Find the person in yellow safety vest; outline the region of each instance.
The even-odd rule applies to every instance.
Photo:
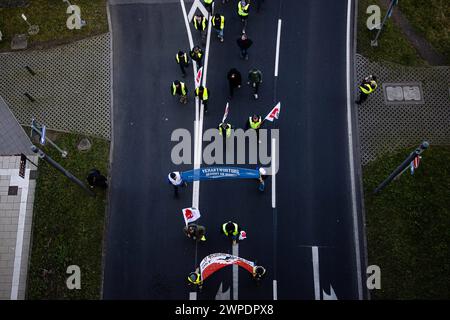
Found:
[[[257,135],[258,143],[262,143],[261,142],[259,139],[259,130],[262,125],[263,121],[261,116],[256,115],[252,115],[254,116],[249,117],[246,126],[246,130],[250,129],[250,128],[255,130]]]
[[[216,13],[212,19],[212,24],[218,35],[218,37],[222,43],[224,40],[224,26],[225,20],[224,16],[223,16],[218,13]]]
[[[212,6],[214,2],[214,0],[203,0],[205,8],[207,9],[210,14],[212,14]]]
[[[180,50],[176,55],[176,61],[178,65],[179,65],[182,72],[182,76],[185,77],[186,77],[186,73],[185,68],[189,66],[189,59],[186,52]]]
[[[175,80],[172,84],[171,88],[171,92],[173,96],[178,95],[180,96],[180,101],[181,103],[186,104],[188,100],[188,99],[187,95],[188,91],[184,82],[180,82],[179,80]]]
[[[222,136],[228,138],[231,136],[231,132],[232,128],[231,124],[222,122],[223,123],[220,123],[218,127],[219,133]],[[225,131],[225,136],[224,134]]]
[[[202,63],[203,51],[199,46],[194,46],[190,52],[190,56],[192,60],[196,61],[198,68],[202,67]]]
[[[208,108],[208,106],[207,108],[210,91],[206,87],[200,86],[199,87],[195,89],[195,97],[198,97],[201,102],[202,100],[204,107],[204,111],[207,112]]]
[[[201,278],[201,275],[199,271],[199,268],[197,268],[195,272],[191,272],[187,278],[189,283],[197,286],[200,290],[202,289],[203,281]]]
[[[235,244],[239,237],[239,235],[241,231],[241,229],[238,225],[238,224],[231,221],[227,221],[229,222],[224,223],[221,228],[221,233],[225,234],[225,235],[233,240],[233,244]]]
[[[202,41],[205,41],[206,37],[207,29],[207,19],[202,15],[196,14],[198,15],[194,15],[193,20],[193,22],[195,29],[199,31],[201,35]]]
[[[250,2],[245,0],[240,0],[242,1],[238,1],[238,16],[240,17],[243,24],[243,28],[242,31],[245,32],[245,29],[247,25],[247,18],[248,20]]]
[[[363,103],[367,99],[369,95],[375,91],[377,87],[376,77],[372,75],[367,76],[362,82],[359,87],[360,91],[360,95],[358,100],[354,102],[359,105]]]

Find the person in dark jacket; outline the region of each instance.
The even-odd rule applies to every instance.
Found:
[[[233,93],[235,88],[240,88],[241,86],[242,81],[241,74],[236,68],[233,68],[229,70],[227,77],[229,83],[230,97],[231,98],[233,97]]]
[[[258,99],[258,93],[259,87],[262,82],[262,72],[259,70],[255,68],[254,68],[250,70],[248,74],[248,84],[252,86],[254,90],[254,92],[253,94],[255,99]]]
[[[241,51],[241,58],[247,60],[248,60],[248,50],[251,46],[253,43],[253,41],[247,37],[246,33],[243,33],[241,37],[237,39],[237,43]]]
[[[93,168],[93,170],[92,168],[88,174],[87,179],[87,180],[91,188],[98,187],[105,189],[107,188],[107,181],[106,177],[102,175],[98,169]]]

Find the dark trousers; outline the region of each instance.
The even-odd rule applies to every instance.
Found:
[[[233,97],[234,89],[238,86],[236,86],[232,83],[230,81],[229,86],[229,93],[230,97]]]
[[[186,73],[185,68],[188,67],[188,64],[187,64],[180,62],[179,64],[181,71],[184,77],[185,75],[186,77]]]
[[[206,112],[208,109],[208,100],[202,100],[202,102],[204,106],[204,111]]]
[[[195,60],[198,66],[198,68],[202,67],[202,59],[194,59],[193,58],[194,62]]]
[[[369,95],[370,94],[363,93],[365,92],[360,92],[359,100],[355,102],[358,104],[361,104],[366,101]]]
[[[241,50],[241,58],[245,59],[246,58],[248,57],[248,48],[240,48]]]
[[[258,82],[253,82],[255,83],[251,83],[252,86],[254,90],[253,89],[255,95],[256,94],[258,93],[260,83]]]

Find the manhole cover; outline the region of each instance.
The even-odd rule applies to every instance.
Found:
[[[27,47],[27,38],[26,34],[18,34],[13,37],[11,44],[11,49],[13,50],[17,50],[26,49]]]

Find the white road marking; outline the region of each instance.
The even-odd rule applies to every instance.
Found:
[[[233,300],[238,300],[238,270],[238,265],[234,264],[233,265],[232,267],[233,271]],[[232,255],[237,256],[239,256],[239,244],[237,243],[234,245],[232,245]]]
[[[230,287],[225,291],[223,291],[223,284],[221,281],[221,283],[218,290],[216,294],[215,300],[230,300]]]
[[[338,300],[336,293],[335,293],[333,288],[330,284],[330,292],[329,296],[323,289],[323,300]]]
[[[357,272],[357,278],[358,296],[360,300],[363,298],[362,289],[361,259],[360,250],[360,244],[357,213],[356,189],[354,159],[353,153],[354,153],[353,147],[352,114],[352,93],[351,76],[350,72],[351,68],[350,64],[351,58],[351,47],[350,43],[351,39],[351,16],[352,0],[348,0],[347,15],[347,25],[346,54],[346,66],[347,88],[347,114],[348,136],[350,171],[351,179],[352,207],[354,236]]]
[[[201,2],[199,1],[201,0],[194,0],[194,2],[189,12],[188,17],[189,21],[192,21],[194,15],[197,8],[200,10],[204,17],[208,17],[208,12]]]
[[[197,300],[197,292],[190,292],[189,295],[189,300]]]
[[[273,280],[273,300],[277,300],[277,281],[275,280]]]
[[[275,67],[275,77],[278,77],[279,56],[280,47],[281,29],[282,21],[280,18],[278,21],[278,22],[277,41],[276,46]]]
[[[313,268],[314,286],[315,296],[315,300],[320,300],[320,283],[319,264],[318,246],[313,246],[312,249],[312,256]]]
[[[274,138],[272,138],[271,150],[272,156],[272,208],[276,208],[276,159],[276,139]]]

